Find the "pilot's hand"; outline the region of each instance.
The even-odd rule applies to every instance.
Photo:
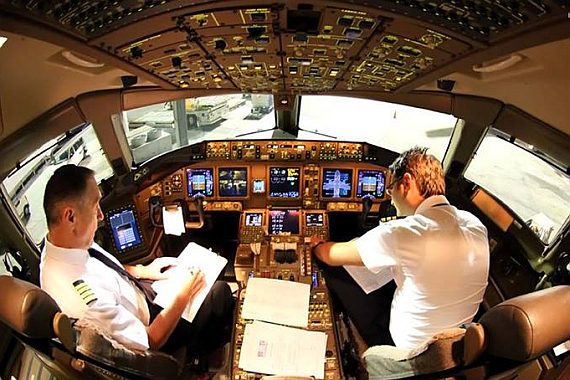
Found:
[[[313,235],[309,244],[312,253],[318,258],[322,261],[323,260],[322,255],[319,254],[319,250],[314,248],[326,242],[324,239],[319,236],[315,235]]]
[[[187,273],[186,282],[184,288],[186,292],[187,292],[189,296],[189,300],[192,300],[196,295],[201,290],[206,286],[206,282],[204,274],[201,270],[193,271],[195,270],[189,270]]]
[[[315,235],[314,235],[311,237],[310,244],[309,243],[311,250],[316,246],[319,244],[324,243],[325,241],[322,237]]]
[[[159,257],[152,262],[146,266],[144,266],[141,274],[139,277],[146,279],[154,280],[158,280],[165,279],[169,277],[169,273],[167,273],[167,270],[177,266],[178,264],[178,259],[173,257]]]

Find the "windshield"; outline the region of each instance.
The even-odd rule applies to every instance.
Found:
[[[518,215],[545,244],[551,243],[561,229],[570,213],[570,178],[562,171],[539,157],[540,152],[533,147],[517,140],[514,144],[508,141],[508,136],[504,137],[496,130],[491,129],[482,142],[465,173],[465,177],[489,191],[502,201]]]
[[[457,118],[449,115],[417,108],[372,100],[346,97],[324,96],[303,96],[302,100],[299,126],[302,130],[334,136],[340,140],[366,142],[400,153],[416,145],[430,148],[429,152],[441,160],[444,155],[450,140]]]
[[[244,134],[274,129],[275,125],[275,115],[273,107],[273,96],[261,94],[237,94],[196,98],[192,98],[148,106],[126,111],[128,124],[127,137],[132,154],[134,163],[139,164],[163,153],[206,140],[219,140],[232,139]]]
[[[272,95],[258,94],[238,94],[187,99],[153,105],[126,111],[127,137],[135,166],[163,153],[206,140],[247,139],[279,139],[334,140],[370,143],[399,153],[416,145],[428,147],[430,153],[442,160],[458,118],[449,115],[417,108],[366,99],[328,96],[303,96],[300,103],[299,132],[297,137],[276,128],[276,118]]]

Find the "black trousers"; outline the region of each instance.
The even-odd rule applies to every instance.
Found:
[[[188,355],[193,356],[198,356],[207,354],[217,348],[230,341],[233,323],[233,313],[235,304],[229,285],[222,281],[216,281],[201,306],[192,323],[181,318],[167,341],[160,351],[171,354],[176,350],[184,345],[188,350]],[[162,309],[161,307],[148,301],[150,313],[150,321],[152,322]]]
[[[364,340],[369,346],[378,345],[394,345],[389,329],[391,303],[397,285],[392,281],[367,295],[342,266],[336,267],[330,266],[319,261],[318,264],[323,271],[328,289],[350,318]]]

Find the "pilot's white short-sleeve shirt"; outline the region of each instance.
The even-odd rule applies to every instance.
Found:
[[[414,215],[382,224],[360,237],[357,243],[358,250],[364,264],[369,270],[375,273],[386,267],[391,267],[397,287],[391,306],[390,323],[390,333],[397,347],[404,348],[412,348],[436,333],[471,321],[475,315],[482,300],[487,284],[489,265],[489,253],[487,229],[474,215],[451,206],[444,196],[431,196],[421,203]]]
[[[87,251],[82,249],[64,249],[51,244],[47,238],[41,257],[40,268],[40,280],[41,288],[49,294],[57,303],[63,312],[71,317],[86,320],[100,327],[109,333],[118,341],[130,348],[144,350],[149,348],[148,337],[146,327],[149,323],[149,311],[144,294],[134,284],[100,261],[91,257]],[[94,243],[92,247],[104,254],[120,266],[121,264],[116,258]]]

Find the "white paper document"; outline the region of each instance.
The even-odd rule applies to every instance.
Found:
[[[247,371],[273,375],[294,376],[313,376],[318,379],[324,379],[325,356],[327,337],[326,333],[302,330],[258,321],[255,321],[251,324],[246,325],[239,361],[239,368]]]
[[[185,276],[181,273],[191,270],[200,270],[203,272],[206,284],[205,288],[200,291],[186,308],[181,317],[192,322],[204,300],[219,275],[227,263],[227,259],[224,258],[195,243],[190,242],[178,257],[178,266],[168,270],[169,278],[164,280],[160,280],[153,283],[152,287],[158,293],[154,302],[164,308],[171,304],[176,296],[177,290],[181,288],[183,279]]]
[[[176,209],[168,209],[164,206],[162,210],[163,223],[165,234],[167,234],[179,236],[185,232],[185,228],[183,216],[182,209],[179,205]]]
[[[246,293],[241,316],[245,319],[254,319],[286,325],[302,327],[307,327],[308,323],[308,315],[310,292],[310,285],[296,282],[262,278],[251,278],[248,280]]]
[[[345,269],[362,289],[367,295],[383,286],[389,282],[394,278],[390,266],[383,269],[378,273],[374,273],[369,270],[364,266],[343,265]]]

